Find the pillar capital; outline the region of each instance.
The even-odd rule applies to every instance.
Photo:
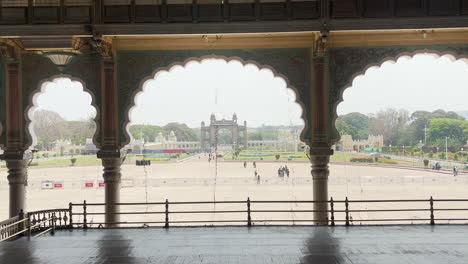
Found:
[[[310,155],[309,158],[312,164],[312,174],[313,180],[327,180],[329,175],[328,162],[329,164],[329,155]]]
[[[121,177],[121,165],[126,157],[118,150],[100,150],[96,156],[101,159],[102,164],[104,168],[103,178],[106,183],[113,182],[120,183]]]

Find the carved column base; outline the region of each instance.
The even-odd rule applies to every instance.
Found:
[[[115,213],[120,213],[120,206],[115,204],[121,203],[120,202],[121,172],[121,166],[123,159],[119,157],[106,158],[102,157],[102,164],[104,168],[103,171],[104,171],[103,176],[105,184],[105,217],[106,227],[117,227],[120,220],[120,215]]]
[[[310,160],[312,164],[312,172],[311,170],[313,181],[313,200],[318,201],[314,203],[314,224],[319,225],[327,225],[328,223],[328,191],[328,181],[329,171],[328,167],[329,159],[329,155],[311,155]]]
[[[12,217],[17,216],[21,210],[26,211],[25,198],[26,189],[27,181],[27,169],[28,161],[24,159],[6,159],[6,165],[8,169],[8,176],[7,176],[9,184],[9,216]]]

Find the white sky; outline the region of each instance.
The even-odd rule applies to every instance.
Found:
[[[468,64],[460,60],[453,62],[449,57],[445,56],[439,58],[429,55],[418,54],[411,58],[402,57],[395,63],[389,61],[384,63],[382,67],[371,68],[365,74],[354,79],[352,87],[345,90],[343,97],[344,101],[338,106],[338,115],[352,112],[373,113],[386,108],[404,108],[410,111],[422,110],[431,111],[438,109],[443,109],[447,111],[459,111],[468,110]]]
[[[42,109],[54,111],[58,113],[67,120],[84,120],[90,117],[95,117],[96,112],[93,106],[91,106],[92,99],[89,93],[83,91],[82,85],[80,82],[72,81],[68,78],[58,78],[52,82],[48,82],[43,85],[41,93],[35,95],[35,103],[36,107],[35,110],[40,110]]]
[[[234,61],[228,63],[218,59],[208,59],[201,62],[190,62],[185,67],[177,66],[166,72],[159,72],[154,80],[147,81],[143,92],[136,97],[137,106],[131,110],[131,122],[136,123],[163,125],[172,122],[185,123],[191,127],[199,127],[201,121],[209,122],[210,113],[214,112],[218,118],[230,119],[235,111],[240,122],[247,121],[249,126],[302,124],[300,117],[301,109],[295,102],[295,93],[286,87],[284,80],[273,76],[272,72],[266,69],[260,70],[254,65],[243,66],[240,62]],[[370,68],[364,76],[360,76],[355,79],[352,87],[344,92],[344,101],[338,107],[338,114],[353,112],[372,113],[389,107],[432,111],[439,108],[454,111],[468,110],[468,65],[461,61],[452,62],[448,57],[436,58],[432,56],[417,55],[413,58],[400,58],[397,63],[385,62],[380,69]],[[80,83],[72,82],[68,79],[58,79],[54,82],[49,83],[37,97],[37,109],[46,109],[58,112],[67,120],[82,120],[95,115],[95,111],[91,104],[91,96],[83,91]]]

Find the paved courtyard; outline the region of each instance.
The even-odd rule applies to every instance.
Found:
[[[238,227],[146,229],[113,229],[58,231],[53,235],[47,234],[29,241],[25,238],[0,244],[0,264],[31,263],[64,264],[81,263],[130,263],[134,264],[141,263],[190,263],[219,264],[223,263],[242,264],[258,263],[287,264],[291,263],[316,264],[461,264],[468,263],[468,227],[464,225],[448,226],[410,226],[328,227]]]
[[[154,163],[150,166],[144,167],[127,164],[122,169],[123,177],[121,193],[121,202],[163,201],[167,198],[171,201],[236,200],[246,200],[248,196],[253,200],[312,200],[312,187],[309,163],[286,163],[292,173],[289,178],[282,179],[277,177],[277,169],[285,163],[257,163],[257,171],[262,177],[259,185],[254,178],[255,169],[250,162],[246,168],[239,162],[218,162],[217,173],[214,162],[208,163],[204,156],[179,163]],[[331,164],[330,169],[330,194],[335,200],[344,198],[355,199],[428,199],[431,195],[435,198],[468,198],[468,174],[455,177],[430,170],[427,171]],[[89,202],[104,202],[104,189],[98,186],[98,181],[102,179],[102,166],[77,166],[73,167],[39,168],[31,167],[29,174],[29,185],[27,193],[28,211],[50,208],[67,208],[69,202],[79,203],[85,200]],[[0,219],[6,219],[8,210],[8,186],[5,176],[0,182]],[[41,182],[46,180],[60,181],[64,184],[62,189],[41,189]],[[364,213],[353,215],[354,219],[370,217]],[[85,188],[85,182],[94,181],[93,187]],[[414,213],[414,217],[426,218],[426,216]],[[6,169],[1,169],[0,173],[6,176]],[[374,205],[359,205],[363,209]],[[299,208],[297,204],[286,208]],[[468,204],[460,205],[468,209]],[[153,208],[144,208],[145,211]]]

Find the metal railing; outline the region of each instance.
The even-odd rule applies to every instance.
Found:
[[[68,221],[70,218],[70,209],[53,209],[51,210],[34,211],[26,214],[21,210],[18,216],[13,217],[1,222],[0,223],[0,242],[12,239],[27,234],[29,238],[34,238],[46,233],[50,232],[53,234],[56,229],[72,228]]]
[[[4,221],[0,223],[0,241],[8,240],[26,234],[31,238],[59,229],[112,227],[158,226],[168,228],[172,226],[212,226],[219,225],[224,226],[231,225],[244,226],[267,225],[302,225],[325,224],[332,226],[341,225],[349,226],[354,225],[434,224],[468,224],[468,199],[430,199],[394,200],[351,200],[347,198],[343,200],[314,201],[310,200],[284,200],[256,201],[251,199],[232,201],[203,201],[169,202],[167,199],[163,202],[135,203],[121,203],[110,205],[102,203],[70,203],[68,209],[54,209],[30,212],[25,214],[21,211],[19,215]],[[104,206],[120,206],[120,211],[113,213],[120,216],[120,220],[116,222],[105,222]],[[314,221],[313,214],[317,212],[326,212],[327,218],[322,222]],[[313,210],[315,203],[327,203],[327,210]],[[141,207],[137,210],[127,210],[132,207]]]
[[[83,228],[102,227],[110,225],[131,226],[159,226],[163,227],[178,226],[239,225],[253,226],[258,225],[312,225],[317,223],[313,218],[313,212],[326,212],[328,216],[325,223],[332,226],[339,225],[353,225],[424,224],[443,224],[468,223],[468,199],[430,199],[396,200],[351,200],[347,198],[343,200],[313,201],[309,200],[291,201],[254,201],[249,199],[241,201],[205,201],[171,202],[133,203],[118,203],[121,211],[112,214],[120,215],[121,220],[117,222],[105,222],[104,218],[105,212],[101,209],[107,205],[103,203],[70,203],[70,226]],[[313,209],[314,203],[328,203],[328,210],[322,211]],[[142,206],[147,208],[138,210],[128,210],[128,208]],[[202,208],[196,211],[197,206]]]

